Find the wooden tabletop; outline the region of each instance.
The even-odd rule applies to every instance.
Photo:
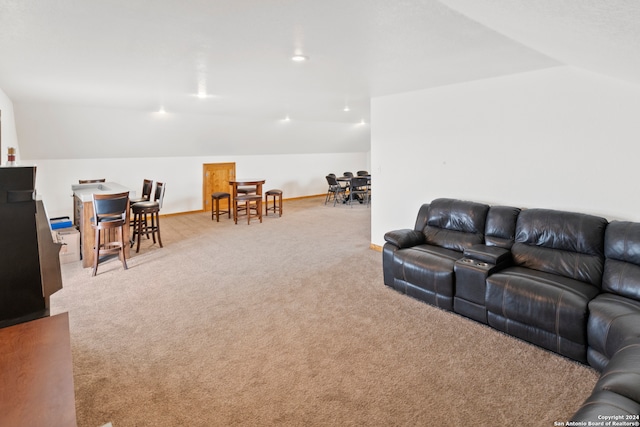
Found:
[[[0,329],[0,426],[25,427],[77,427],[76,418],[72,362],[70,342],[68,312]]]

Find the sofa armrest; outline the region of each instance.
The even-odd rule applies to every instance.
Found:
[[[423,233],[415,230],[407,229],[401,229],[387,232],[384,236],[385,241],[396,246],[401,249],[411,247],[425,243],[425,237]]]
[[[512,258],[510,250],[495,246],[488,246],[481,244],[477,244],[465,249],[464,252],[464,257],[494,265],[499,265],[506,262],[510,262]]]

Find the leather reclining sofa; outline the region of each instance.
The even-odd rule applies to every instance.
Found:
[[[511,335],[595,368],[601,375],[591,395],[572,417],[572,421],[602,421],[604,416],[630,416],[635,422],[640,411],[640,223],[607,220],[593,215],[545,209],[523,209],[451,199],[437,199],[420,207],[414,228],[391,231],[385,234],[383,253],[383,273],[385,285],[437,307],[458,313]]]

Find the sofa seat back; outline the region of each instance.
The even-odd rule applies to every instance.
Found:
[[[607,228],[605,236],[605,267],[601,290],[635,300],[640,302],[640,223],[617,221],[612,221]]]
[[[599,287],[602,279],[604,260],[604,233],[607,226],[607,220],[600,217],[579,213],[567,212],[544,209],[530,209],[521,212],[517,220],[515,242],[512,247],[514,264],[519,266],[575,279]]]
[[[488,324],[495,328],[581,362],[587,363],[587,337],[588,303],[599,294],[604,262],[604,233],[608,222],[603,218],[584,214],[543,209],[522,210],[517,220],[515,242],[512,248],[514,266],[487,277],[486,301]]]
[[[605,260],[602,287],[603,293],[589,303],[588,337],[589,341],[588,358],[590,365],[599,370],[603,369],[611,358],[628,340],[640,337],[640,278],[640,223],[636,223],[620,221],[613,221],[608,225],[605,235]]]
[[[618,350],[613,356],[610,362],[603,370],[599,380],[596,384],[592,393],[572,417],[571,421],[588,423],[590,420],[594,424],[603,422],[604,416],[615,416],[614,420],[619,421],[619,425],[637,425],[640,408],[640,341],[636,341],[627,344]]]
[[[427,214],[425,226],[422,230],[425,236],[425,243],[461,252],[465,249],[475,244],[484,243],[484,230],[489,206],[484,204],[474,202],[442,198],[434,200],[430,205]]]
[[[487,216],[485,228],[485,242],[486,246],[510,249],[514,245],[517,220],[521,211],[519,208],[508,206],[491,206]]]

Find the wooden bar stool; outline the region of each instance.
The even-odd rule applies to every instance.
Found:
[[[250,224],[251,218],[258,218],[262,224],[262,196],[255,194],[245,194],[236,196],[234,200],[235,207],[234,212],[234,221],[237,225],[239,206],[244,203],[243,211],[244,209],[246,212],[248,224]],[[251,212],[252,208],[257,214],[253,215],[252,216]]]
[[[280,218],[282,215],[282,190],[278,189],[271,189],[265,192],[265,214],[267,217],[270,210],[275,213],[279,213]],[[269,207],[269,198],[271,195],[273,198],[273,207]],[[276,199],[278,199],[278,204],[276,204]]]
[[[215,192],[211,194],[212,199],[211,214],[211,218],[213,221],[215,213],[217,222],[219,222],[220,213],[228,213],[228,218],[232,217],[230,216],[231,210],[230,193],[222,192]],[[227,199],[227,210],[220,210],[220,200],[224,200]]]

